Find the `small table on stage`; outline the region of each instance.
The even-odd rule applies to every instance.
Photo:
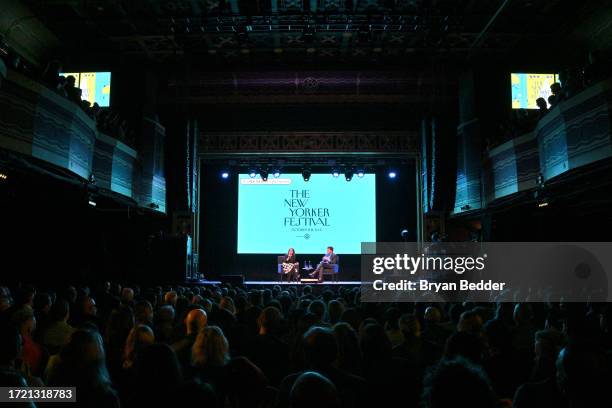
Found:
[[[300,283],[304,283],[308,284],[313,283],[318,283],[318,279],[316,278],[310,277],[309,273],[310,274],[315,268],[310,265],[303,268],[301,269],[306,272],[306,276],[300,279]]]
[[[306,274],[307,278],[308,276],[315,268],[314,268],[311,266],[305,266],[307,267],[303,267],[302,269]]]

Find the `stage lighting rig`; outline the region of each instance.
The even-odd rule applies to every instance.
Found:
[[[232,29],[235,33],[237,41],[240,44],[246,44],[248,40],[248,32],[252,30],[252,26],[247,24],[248,25],[241,24],[239,23],[232,27]]]
[[[274,170],[273,175],[274,178],[279,178],[281,174],[280,170],[279,169],[275,169],[277,170]]]
[[[314,40],[316,30],[315,29],[310,23],[307,23],[304,28],[302,34],[302,36],[304,43],[312,43]]]
[[[347,182],[350,182],[352,180],[354,173],[352,170],[346,170],[345,173],[345,178]]]
[[[268,173],[267,169],[260,169],[260,176],[263,181],[267,181],[268,179]]]
[[[311,175],[311,171],[307,169],[304,169],[302,172],[302,176],[305,182],[308,182],[310,179]]]
[[[368,23],[363,23],[365,24],[361,24],[358,30],[357,36],[358,40],[358,43],[364,44],[370,42],[372,39],[372,25]]]

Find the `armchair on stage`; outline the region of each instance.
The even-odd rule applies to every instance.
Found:
[[[327,276],[325,275],[332,276],[333,282],[337,281],[337,279],[339,271],[339,256],[334,254],[334,257],[332,263],[327,266],[328,267],[323,268],[323,277]]]
[[[282,255],[277,257],[277,273],[281,282],[284,280],[284,276],[287,276],[287,281],[289,282],[292,280],[299,281],[299,263],[293,263],[294,267],[292,271],[288,273],[284,270],[283,266],[286,260],[286,256]]]

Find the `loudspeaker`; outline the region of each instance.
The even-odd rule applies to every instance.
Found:
[[[222,283],[226,284],[228,283],[234,285],[240,285],[244,283],[244,276],[242,275],[221,275],[219,279]]]

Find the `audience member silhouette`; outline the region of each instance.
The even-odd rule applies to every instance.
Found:
[[[498,407],[497,399],[483,370],[471,362],[460,357],[448,360],[444,359],[427,374],[424,381],[424,391],[422,399],[422,407],[427,408],[467,407],[474,408],[494,408]]]
[[[316,372],[309,371],[302,374],[297,378],[290,392],[290,408],[310,408],[314,407],[327,408],[340,408],[341,406],[336,388],[332,382],[322,375]]]
[[[69,343],[49,363],[46,376],[48,386],[63,387],[71,386],[77,388],[77,401],[74,406],[87,407],[120,407],[118,394],[113,388],[110,376],[106,366],[104,347],[101,335],[95,331],[85,330],[76,330],[70,337]]]

